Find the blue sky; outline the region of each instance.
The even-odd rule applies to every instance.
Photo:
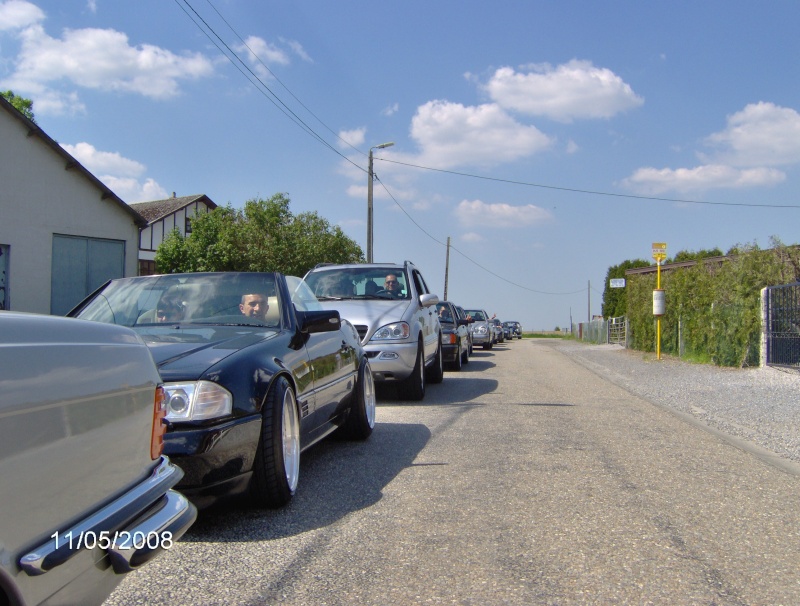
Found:
[[[393,141],[394,147],[375,151],[375,261],[415,261],[434,292],[444,295],[447,238],[451,241],[447,297],[466,307],[479,307],[532,329],[551,329],[599,313],[607,268],[633,258],[650,258],[652,242],[667,242],[668,253],[754,243],[767,248],[772,237],[794,244],[800,211],[800,63],[797,2],[677,1],[661,2],[407,1],[391,3],[351,1],[137,0],[136,5],[104,0],[0,1],[0,87],[32,99],[38,124],[128,203],[199,193],[237,208],[249,199],[287,192],[293,213],[315,210],[366,248],[367,155],[370,147]]]

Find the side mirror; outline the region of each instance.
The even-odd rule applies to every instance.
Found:
[[[309,334],[335,331],[340,329],[341,325],[341,318],[338,310],[319,310],[315,311],[297,312],[299,328],[302,333]]]
[[[429,293],[420,295],[419,300],[420,305],[424,308],[425,307],[429,307],[435,305],[440,301],[437,295]]]

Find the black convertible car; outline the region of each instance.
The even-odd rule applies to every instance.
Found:
[[[158,366],[168,394],[168,428],[163,452],[186,473],[177,488],[199,507],[206,507],[221,497],[249,493],[258,505],[275,508],[288,502],[298,486],[300,453],[336,430],[351,439],[367,439],[375,424],[375,391],[370,367],[353,325],[341,319],[337,310],[324,310],[302,279],[275,273],[192,273],[117,279],[106,283],[67,315],[74,317],[131,327],[145,340]]]

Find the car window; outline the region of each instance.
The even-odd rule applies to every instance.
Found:
[[[387,300],[391,299],[408,298],[408,279],[404,270],[396,267],[387,266],[385,267],[353,268],[322,268],[313,270],[306,275],[305,281],[311,291],[319,301],[371,298]],[[395,282],[387,288],[387,276]]]
[[[486,321],[486,315],[480,310],[467,310],[467,313],[474,319],[472,320],[481,321]]]
[[[277,297],[274,273],[231,273],[209,274],[203,273],[144,277],[114,280],[104,288],[76,314],[78,318],[127,326],[138,326],[152,324],[180,324],[239,323],[251,325],[276,326],[280,324],[280,308]]]
[[[287,285],[291,294],[292,302],[297,310],[302,311],[318,311],[324,309],[321,305],[311,289],[303,279],[295,276],[286,276]]]

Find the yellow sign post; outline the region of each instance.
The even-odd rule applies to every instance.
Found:
[[[657,265],[657,286],[653,293],[653,313],[657,320],[657,328],[656,347],[657,359],[661,361],[661,318],[665,313],[665,294],[663,289],[661,289],[660,276],[660,269],[661,265],[667,257],[666,251],[667,247],[667,243],[655,242],[652,245],[652,256]]]

